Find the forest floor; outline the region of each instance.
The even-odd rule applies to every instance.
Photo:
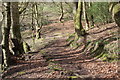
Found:
[[[95,60],[89,59],[83,54],[81,54],[83,45],[77,49],[74,49],[68,46],[64,46],[67,44],[66,40],[70,34],[74,33],[73,21],[72,20],[62,23],[54,23],[43,27],[42,32],[42,38],[38,40],[34,41],[36,42],[34,44],[31,37],[31,34],[29,30],[24,31],[23,34],[24,34],[23,37],[27,43],[31,46],[34,46],[30,49],[32,49],[32,52],[28,55],[30,55],[30,59],[28,60],[18,60],[18,63],[12,66],[4,72],[3,77],[4,75],[4,79],[7,78],[9,78],[9,80],[30,80],[28,79],[35,80],[41,80],[41,79],[45,80],[49,80],[50,78],[54,80],[55,79],[67,80],[74,78],[80,78],[88,80],[93,80],[91,79],[99,80],[97,79],[102,80],[106,79],[109,80],[119,80],[118,69],[118,62],[108,62],[102,61],[99,59]],[[97,40],[107,38],[111,36],[116,34],[117,30],[118,30],[114,23],[109,23],[111,24],[108,24],[93,28],[87,31],[90,34],[87,36],[87,40]],[[112,43],[117,43],[117,41],[112,41]]]

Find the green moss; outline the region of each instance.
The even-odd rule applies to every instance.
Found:
[[[47,56],[47,54],[45,50],[41,50],[39,53],[45,56],[46,54]]]
[[[118,61],[119,58],[117,52],[118,54],[118,50],[119,51],[117,46],[116,41],[111,42],[107,41],[100,40],[98,41],[92,42],[88,42],[85,50],[84,52],[85,54],[87,50],[89,52],[88,56],[89,55],[93,58],[97,58],[98,60],[98,58],[102,60],[102,61],[106,61],[110,62],[114,61]]]
[[[74,79],[75,78],[80,78],[77,76],[69,76],[68,78]]]
[[[55,71],[59,71],[63,70],[63,68],[56,64],[52,62],[50,62],[48,66],[48,68]]]
[[[113,54],[105,53],[99,58],[103,61],[108,61],[109,62],[118,61],[118,54]]]
[[[71,41],[71,39],[75,37],[75,33],[68,35],[69,36],[67,40],[66,39],[67,42]]]
[[[107,61],[107,56],[109,55],[105,53],[99,58],[103,61]]]
[[[20,75],[27,73],[23,71],[22,71],[17,73]]]
[[[120,12],[120,4],[116,4],[113,8],[112,13],[115,14],[119,12]]]

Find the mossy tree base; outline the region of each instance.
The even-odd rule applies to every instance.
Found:
[[[116,61],[119,60],[119,55],[115,53],[117,52],[111,52],[110,54],[110,50],[109,50],[110,48],[111,50],[112,45],[110,43],[110,42],[115,41],[118,39],[115,37],[111,37],[108,39],[102,40],[92,41],[88,42],[84,40],[86,39],[83,37],[83,40],[81,39],[82,37],[77,39],[76,38],[76,42],[74,38],[75,38],[75,33],[71,35],[67,40],[69,42],[68,45],[73,48],[76,49],[80,47],[80,46],[84,45],[84,48],[81,50],[84,51],[80,54],[84,54],[88,59],[99,59],[103,61],[110,61],[108,62],[112,61]],[[109,46],[110,44],[111,46],[111,47],[105,47],[108,45]],[[81,43],[82,42],[85,41],[84,43],[85,44]],[[115,50],[117,49],[112,49],[112,51]],[[113,45],[113,46],[117,46],[118,45]]]

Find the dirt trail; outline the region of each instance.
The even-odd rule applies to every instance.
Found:
[[[107,79],[113,78],[117,80],[116,78],[118,78],[118,74],[117,69],[118,71],[118,66],[116,62],[111,62],[113,63],[98,61],[97,60],[91,61],[88,59],[82,53],[81,55],[82,49],[81,51],[82,47],[78,48],[80,49],[75,50],[69,47],[65,46],[67,44],[66,40],[68,37],[68,35],[74,33],[73,21],[68,21],[64,23],[64,25],[61,23],[56,23],[48,25],[43,28],[43,33],[42,38],[43,36],[44,40],[36,42],[35,47],[37,51],[33,53],[29,61],[19,61],[17,65],[15,65],[11,66],[4,74],[6,79],[7,78],[13,78],[10,80],[17,78],[18,78],[21,80],[27,80],[31,79],[40,80],[40,78],[48,79],[49,78],[67,78],[71,76],[79,76],[79,78],[89,78],[86,80],[90,80],[92,78],[109,78]],[[94,28],[87,32],[89,33],[88,39],[94,40],[104,38],[111,36],[111,33],[117,31],[117,28],[114,23],[110,23],[112,24],[103,25],[107,27],[105,28],[102,27],[104,26],[99,26],[102,28],[98,29],[99,28]],[[47,43],[45,44],[41,44],[44,45],[42,48],[40,42],[43,43]],[[30,39],[29,38],[28,43],[32,40]],[[42,55],[47,55],[47,57]]]

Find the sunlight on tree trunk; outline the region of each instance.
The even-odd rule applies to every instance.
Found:
[[[83,11],[85,22],[86,25],[85,26],[86,30],[90,29],[89,28],[89,23],[86,11],[86,2],[83,0]]]
[[[61,23],[64,15],[63,9],[63,5],[61,1],[60,4],[61,14],[59,18],[59,20]]]
[[[32,17],[31,22],[32,34],[33,46],[35,43],[35,34],[34,21],[34,4],[32,4],[32,15],[31,19]]]
[[[24,42],[23,40],[23,45],[24,51],[25,53],[29,53],[30,50],[31,52],[30,47],[25,41]]]
[[[2,3],[0,3],[0,44],[2,40],[2,28],[3,18],[2,9],[2,5],[1,7]]]
[[[3,57],[4,61],[3,59],[3,68],[5,69],[9,66],[10,62],[10,59],[11,55],[10,57],[9,43],[9,37],[11,24],[11,19],[10,6],[10,2],[8,2],[7,5],[7,17],[6,15],[7,19],[7,23],[4,23],[8,25],[6,26],[7,25],[3,25],[3,36],[2,45]]]
[[[2,70],[3,55],[1,54],[3,54],[2,49],[2,45],[1,44],[3,36],[2,35],[2,26],[4,18],[2,12],[2,2],[0,2],[0,70]]]
[[[38,8],[39,8],[37,3],[35,3],[34,8],[35,17],[36,21],[36,39],[40,39],[41,38],[41,34],[42,22],[42,17],[43,7],[41,8],[41,12],[40,14]],[[40,18],[40,23],[39,21]]]

